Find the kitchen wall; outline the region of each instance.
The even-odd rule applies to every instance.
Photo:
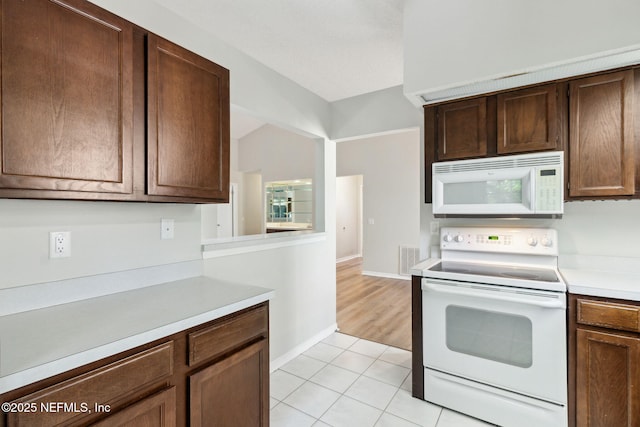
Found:
[[[315,144],[314,140],[270,124],[267,124],[252,132],[239,140],[237,170],[243,172],[260,171],[264,183],[273,181],[290,180],[308,178],[313,178],[315,173]]]
[[[565,203],[565,213],[562,219],[552,221],[551,226],[558,229],[559,235],[559,249],[562,255],[576,254],[581,255],[618,256],[640,258],[640,246],[636,243],[640,241],[640,229],[638,221],[640,217],[640,200],[621,200],[619,201],[597,201],[573,202]]]
[[[363,271],[374,274],[394,276],[398,274],[399,245],[419,247],[420,213],[420,141],[418,129],[337,143],[337,176],[363,175]]]
[[[422,116],[422,109],[414,107],[404,95],[402,86],[390,88],[340,100],[331,103],[331,139],[337,141],[347,140],[354,137],[359,138],[419,127],[423,121]]]
[[[194,205],[100,202],[20,200],[0,199],[0,288],[6,288],[125,270],[200,259],[200,208]],[[53,231],[71,231],[71,257],[49,260],[49,234]],[[162,218],[172,218],[175,222],[175,238],[171,240],[160,240],[160,222]]]
[[[295,355],[295,349],[306,350],[305,343],[312,344],[321,338],[323,333],[330,333],[335,329],[336,319],[335,263],[328,267],[323,261],[327,252],[335,253],[335,239],[328,239],[324,242],[299,245],[244,254],[210,259],[204,261],[204,274],[213,277],[233,283],[247,283],[276,290],[275,296],[270,303],[270,320],[271,360],[276,362],[271,368],[278,367],[277,359],[286,360]]]
[[[444,2],[433,0],[406,0],[404,12],[404,92],[408,94],[424,90],[457,85],[491,77],[504,76],[528,70],[532,68],[640,44],[640,36],[636,17],[640,15],[640,2],[633,0],[590,1],[574,0],[543,0],[532,2],[501,0],[482,2],[471,0]]]
[[[567,202],[564,206],[565,212],[562,219],[523,219],[515,221],[510,220],[470,219],[434,219],[431,213],[431,204],[425,205],[427,213],[422,214],[422,224],[428,229],[430,221],[438,221],[441,226],[467,225],[490,226],[501,226],[550,227],[558,230],[558,241],[561,258],[575,255],[582,256],[592,256],[640,258],[640,245],[636,244],[640,239],[640,228],[637,223],[640,216],[640,200],[619,200],[617,201],[585,201]],[[430,236],[425,232],[426,237],[432,245],[439,245],[439,236]]]

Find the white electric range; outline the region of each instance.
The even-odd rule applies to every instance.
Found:
[[[441,230],[441,258],[430,261],[421,272],[424,387],[424,400],[506,427],[567,426],[566,285],[557,269],[558,249],[556,231],[551,229],[522,228],[448,227]]]

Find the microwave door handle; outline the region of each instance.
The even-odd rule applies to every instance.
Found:
[[[537,296],[533,290],[528,297],[518,293],[507,291],[487,290],[465,285],[461,286],[456,284],[440,282],[429,280],[423,280],[421,288],[424,291],[429,291],[442,294],[447,294],[459,296],[476,297],[515,303],[532,305],[543,308],[566,308],[565,302],[561,298],[548,296],[541,294]],[[532,294],[538,298],[531,298]],[[540,299],[545,297],[545,301]]]

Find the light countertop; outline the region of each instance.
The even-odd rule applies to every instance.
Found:
[[[204,277],[194,277],[127,291],[8,315],[0,316],[0,394],[5,392],[161,338],[221,317],[273,298],[274,291],[259,287],[227,283]]]
[[[567,284],[569,293],[640,301],[640,259],[627,257],[591,256],[564,255],[559,258],[559,269]]]
[[[569,292],[573,294],[587,295],[640,301],[640,258],[585,255],[561,255],[559,259],[559,270],[566,282]]]
[[[607,271],[603,271],[579,269],[562,268],[560,271],[566,282],[570,293],[575,294],[596,296],[629,300],[640,301],[640,272],[636,274]]]

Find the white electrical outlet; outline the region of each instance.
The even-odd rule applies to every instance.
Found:
[[[164,240],[169,239],[173,239],[174,237],[174,220],[172,219],[161,219],[161,239]]]
[[[62,258],[71,256],[71,232],[50,232],[50,243],[49,258]]]

